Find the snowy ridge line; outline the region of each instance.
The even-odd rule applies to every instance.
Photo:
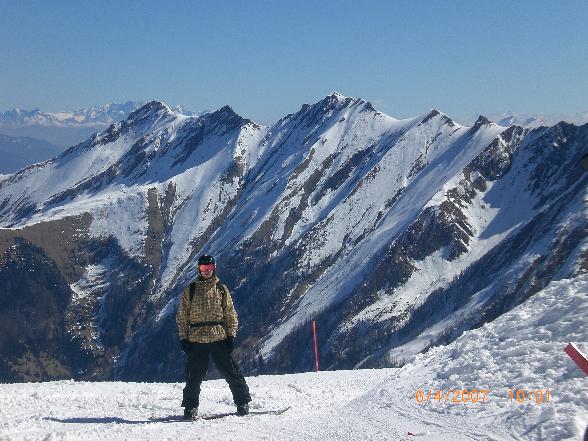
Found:
[[[442,184],[442,179],[451,179],[460,172],[485,148],[503,132],[504,128],[491,124],[486,125],[487,130],[477,130],[472,133],[471,129],[445,124],[445,116],[433,111],[430,120],[437,121],[440,126],[446,128],[445,137],[435,136],[435,143],[427,145],[427,153],[432,155],[427,165],[413,182],[405,182],[406,189],[394,206],[394,210],[388,210],[369,235],[362,242],[361,247],[356,247],[353,254],[342,256],[343,265],[330,267],[317,284],[313,285],[279,328],[279,333],[270,333],[260,344],[261,354],[269,358],[272,351],[290,331],[308,321],[308,317],[325,310],[325,306],[333,303],[349,295],[348,291],[353,290],[356,282],[351,281],[358,274],[341,272],[340,267],[360,267],[362,262],[368,262],[378,255],[389,240],[384,238],[395,237],[409,226],[416,218],[421,209],[427,205]],[[406,174],[408,167],[416,158],[405,159],[409,145],[419,145],[405,134],[395,148],[388,149],[389,164],[396,166],[400,155],[400,165],[397,173]],[[359,207],[358,212],[364,211],[373,198],[368,195],[378,195],[385,194],[384,188],[389,185],[385,171],[391,167],[383,165],[384,159],[380,164],[382,173],[377,175],[384,179],[373,187],[365,185],[359,198],[365,202]],[[444,174],[437,173],[437,168],[443,164]],[[337,239],[329,242],[336,246]],[[339,236],[346,232],[339,230]],[[458,140],[451,140],[454,135]]]
[[[515,185],[507,180],[508,174],[505,179],[499,181],[500,185],[493,188],[492,182],[486,182],[485,186],[485,190],[481,193],[487,200],[476,209],[483,208],[480,213],[487,210],[485,206],[489,200],[492,206],[498,201],[500,202],[500,216],[494,219],[486,221],[476,221],[475,216],[469,215],[462,204],[459,209],[466,215],[467,221],[473,229],[473,235],[468,246],[468,252],[472,253],[472,248],[476,243],[476,231],[482,232],[485,236],[494,240],[494,243],[490,242],[488,244],[487,250],[491,249],[499,243],[503,238],[507,238],[510,235],[515,238],[520,236],[514,236],[513,232],[524,228],[528,229],[525,225],[537,223],[537,219],[533,219],[535,213],[540,214],[539,219],[545,212],[549,211],[547,207],[539,210],[532,206],[539,200],[537,194],[530,193],[526,190],[532,175],[524,169],[529,167],[525,165],[515,169],[517,170]],[[558,204],[566,210],[560,213],[560,219],[563,219],[576,211],[578,217],[582,217],[585,225],[586,213],[582,214],[581,204],[576,203],[572,206],[566,206],[571,198],[576,196],[583,181],[579,180],[559,195],[554,192],[554,202],[551,204]],[[271,356],[270,351],[288,334],[288,330],[284,331],[278,328],[273,334],[280,334],[272,340],[265,340],[263,343],[262,355],[266,356]],[[527,147],[534,147],[531,140],[524,143],[525,148],[520,147],[514,150],[518,151],[522,148],[522,152],[519,159],[519,164],[525,161],[532,161],[533,158],[525,159],[527,154],[532,151]],[[543,241],[539,241],[539,247],[535,247],[534,251],[539,256],[547,252],[550,253],[548,242]],[[577,273],[577,270],[571,268],[570,265],[565,265],[566,270],[562,268],[558,273],[560,277],[567,277],[571,274]],[[288,325],[291,331],[301,324],[308,320],[303,319]],[[465,257],[470,259],[469,265],[473,264],[480,256],[476,257],[476,252],[471,255]],[[419,348],[415,345],[412,351],[418,351],[427,347],[430,342],[427,342]],[[345,321],[340,329],[344,331],[349,328],[349,321]],[[476,208],[475,200],[468,202],[467,207]],[[480,231],[480,227],[483,227],[485,222],[490,228],[485,231]],[[376,314],[381,315],[383,309],[373,308]],[[316,313],[321,311],[321,308],[316,308],[314,316],[311,312],[310,316],[316,317]],[[347,263],[344,267],[357,267],[357,265]],[[394,305],[393,299],[389,299],[388,304]],[[305,308],[300,308],[303,314],[308,310]],[[553,228],[553,235],[558,234],[557,230]],[[451,266],[457,261],[451,258]],[[333,292],[340,292],[340,289],[334,289]],[[414,306],[408,303],[409,309]],[[583,242],[586,243],[585,232]],[[552,213],[557,213],[557,211],[552,209]],[[576,255],[574,251],[574,255],[580,256],[579,251]],[[553,128],[552,132],[560,128]],[[379,291],[377,296],[382,297]],[[497,235],[496,232],[504,231]],[[496,139],[502,139],[502,135]],[[397,355],[391,355],[392,359]],[[456,226],[462,229],[461,225]],[[373,234],[370,238],[376,237]],[[535,139],[539,135],[535,134]],[[515,190],[520,187],[520,191]],[[480,299],[484,298],[479,296],[477,297]],[[438,329],[438,334],[442,331]],[[322,281],[326,280],[323,276]],[[361,261],[360,257],[357,262]],[[507,132],[511,132],[510,128]]]

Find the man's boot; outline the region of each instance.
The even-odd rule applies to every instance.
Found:
[[[249,405],[248,403],[244,403],[244,404],[237,405],[237,414],[241,416],[246,415],[249,413]]]
[[[196,420],[198,417],[198,409],[196,408],[185,408],[184,413],[184,419],[189,420]]]

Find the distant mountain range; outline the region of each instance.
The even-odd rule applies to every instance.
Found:
[[[565,122],[577,125],[582,125],[588,123],[588,111],[586,112],[552,114],[529,114],[513,112],[495,113],[486,114],[486,117],[501,126],[507,127],[515,125],[527,128],[537,128],[543,126],[550,127],[560,122]],[[472,123],[476,120],[477,116],[474,116],[465,122]]]
[[[124,103],[116,103],[76,110],[47,113],[38,109],[28,110],[16,109],[0,112],[0,133],[16,137],[28,137],[43,140],[64,148],[79,143],[94,133],[102,131],[113,123],[123,120],[131,113],[144,105],[144,102],[129,101]],[[183,114],[194,115],[194,113],[186,110],[181,106],[176,106],[173,110]]]
[[[179,291],[196,275],[195,260],[204,252],[217,256],[219,276],[231,289],[240,318],[239,356],[247,373],[294,372],[312,369],[311,320],[317,320],[321,364],[324,369],[395,366],[435,345],[444,344],[515,307],[554,280],[577,277],[588,270],[588,212],[585,205],[588,178],[579,161],[588,151],[588,126],[563,123],[535,129],[499,126],[481,115],[471,127],[462,126],[436,109],[414,118],[398,120],[376,110],[368,101],[333,93],[266,127],[236,114],[229,106],[197,116],[186,116],[155,100],[49,161],[28,167],[0,181],[0,298],[5,306],[0,313],[0,380],[13,381],[65,378],[92,379],[179,380],[184,375],[174,319]]]

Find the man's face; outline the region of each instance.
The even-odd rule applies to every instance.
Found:
[[[212,277],[215,268],[215,264],[205,264],[207,265],[201,264],[203,265],[199,265],[199,271],[203,278],[208,279]]]

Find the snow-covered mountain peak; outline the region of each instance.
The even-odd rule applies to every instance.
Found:
[[[263,127],[255,123],[249,119],[245,118],[238,114],[229,106],[225,105],[219,109],[205,113],[199,116],[196,115],[191,117],[188,123],[191,126],[206,127],[206,133],[214,133],[219,136],[223,136],[238,132],[248,126],[252,132],[256,132]]]
[[[314,104],[303,104],[298,112],[288,115],[280,120],[275,126],[282,126],[289,121],[298,121],[303,123],[305,127],[317,126],[329,119],[336,117],[340,123],[345,121],[352,112],[368,112],[379,113],[374,108],[371,103],[360,98],[346,97],[336,92],[334,92]]]
[[[427,114],[423,116],[419,124],[417,125],[423,125],[436,118],[437,118],[443,123],[448,125],[452,127],[457,124],[449,117],[443,113],[436,109],[431,109]]]
[[[160,128],[174,120],[186,117],[176,114],[166,103],[154,100],[149,102],[133,112],[123,121],[114,124],[104,133],[107,133],[118,126],[123,129],[123,133],[126,128],[131,128],[136,134],[152,132]]]
[[[469,128],[469,132],[472,136],[478,133],[485,133],[490,129],[489,133],[498,131],[496,134],[505,129],[503,127],[498,125],[490,120],[486,116],[480,115],[476,121],[470,129]]]
[[[331,105],[339,103],[343,103],[351,101],[352,101],[356,98],[348,97],[336,91],[333,91],[333,92],[327,95],[317,103],[315,104],[319,104],[321,103],[325,105]]]
[[[239,116],[229,105],[226,105],[211,113],[217,113],[222,115],[235,116]]]
[[[322,100],[319,102],[336,103],[341,103],[347,106],[351,103],[358,104],[367,105],[373,109],[371,103],[365,100],[360,97],[349,97],[342,94],[336,91],[334,91],[328,95]]]
[[[241,123],[248,122],[249,120],[236,113],[229,105],[225,105],[219,109],[206,114],[211,118],[215,120],[223,120],[237,122]]]
[[[127,119],[130,121],[141,119],[150,115],[156,115],[160,116],[167,113],[176,115],[171,109],[171,108],[164,103],[156,100],[152,100],[138,109],[131,113]]]
[[[325,97],[316,103],[311,105],[307,105],[303,105],[303,109],[306,106],[313,108],[317,108],[315,107],[323,108],[327,111],[335,109],[339,109],[356,105],[360,104],[364,105],[369,103],[361,98],[349,97],[345,96],[335,91]]]
[[[328,95],[313,106],[314,107],[318,106],[324,108],[327,110],[333,109],[339,107],[343,107],[351,103],[355,99],[350,97],[345,97],[342,95],[335,93]]]
[[[333,91],[333,92],[326,96],[328,97],[332,97],[339,100],[343,100],[347,98],[347,97],[337,91]]]
[[[474,127],[478,128],[482,126],[488,126],[494,123],[486,117],[482,115],[480,115],[474,124],[473,128]]]

